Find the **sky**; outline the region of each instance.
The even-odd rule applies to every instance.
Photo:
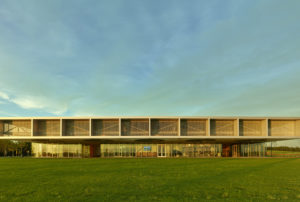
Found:
[[[300,116],[300,0],[269,0],[233,1],[168,0],[92,1],[81,1],[0,0],[0,116],[179,116]]]

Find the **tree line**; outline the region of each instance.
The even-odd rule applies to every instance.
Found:
[[[31,143],[29,142],[20,141],[8,140],[0,140],[0,156],[4,157],[7,156],[18,156],[20,157],[31,156]]]
[[[272,150],[283,151],[300,151],[300,147],[293,147],[283,146],[279,146],[273,147],[275,146],[271,147],[267,147],[268,150]]]

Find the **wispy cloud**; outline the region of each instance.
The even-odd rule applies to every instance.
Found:
[[[67,111],[67,107],[66,106],[62,106],[52,101],[54,100],[49,101],[46,97],[42,96],[38,97],[30,96],[23,96],[25,97],[15,95],[10,97],[8,94],[0,91],[0,98],[2,98],[1,104],[10,103],[12,103],[24,109],[29,110],[42,110],[51,114],[57,115],[61,115]]]
[[[4,92],[0,92],[0,98],[5,100],[9,100],[9,96],[5,93]]]

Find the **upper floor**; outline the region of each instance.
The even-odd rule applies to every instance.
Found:
[[[133,137],[145,137],[149,136],[156,137],[174,137],[178,136],[187,137],[191,136],[196,137],[286,137],[300,137],[300,118],[274,117],[24,117],[20,118],[2,117],[0,120],[0,137],[4,138],[9,136],[14,137],[76,137],[93,137],[101,136],[114,137],[118,136]]]

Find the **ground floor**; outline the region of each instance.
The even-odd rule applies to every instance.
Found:
[[[265,143],[251,144],[236,144],[232,145],[224,144],[64,144],[42,143],[32,143],[32,156],[35,157],[69,158],[93,157],[110,158],[114,157],[143,158],[162,158],[167,157],[171,158],[188,157],[192,158],[213,157],[263,157],[267,155],[267,148]]]

